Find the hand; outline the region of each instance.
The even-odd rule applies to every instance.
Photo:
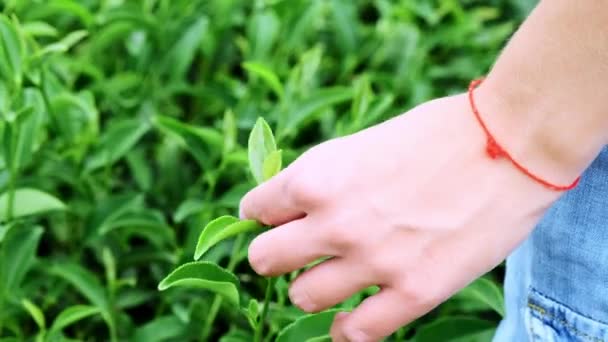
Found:
[[[290,287],[290,300],[304,311],[317,312],[337,304],[369,286],[378,285],[382,289],[352,312],[338,315],[330,331],[334,341],[377,341],[431,310],[457,291],[502,261],[528,234],[559,193],[545,189],[515,169],[505,160],[492,160],[484,153],[485,137],[471,113],[465,95],[458,95],[426,103],[401,116],[356,134],[326,142],[311,149],[277,176],[248,193],[241,203],[242,215],[276,227],[256,238],[249,248],[249,260],[255,271],[261,275],[276,276],[300,269],[321,257],[332,257],[301,274]],[[508,139],[515,141],[520,137],[512,135]]]

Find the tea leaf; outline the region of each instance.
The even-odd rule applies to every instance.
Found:
[[[210,159],[210,155],[209,150],[222,151],[223,139],[221,134],[214,130],[207,127],[201,127],[185,124],[169,117],[163,116],[155,116],[155,125],[163,132],[174,138],[185,148],[192,154],[199,164],[204,167]]]
[[[75,305],[64,310],[57,316],[52,325],[50,329],[50,333],[58,332],[67,327],[83,319],[100,313],[100,309],[97,307],[82,305]]]
[[[333,322],[335,316],[340,310],[329,310],[317,314],[307,315],[300,318],[291,324],[285,327],[279,334],[275,342],[306,341],[317,338],[324,338],[328,333]]]
[[[161,282],[158,286],[159,291],[163,291],[172,287],[184,287],[204,289],[214,292],[223,296],[235,305],[239,305],[239,282],[236,276],[230,272],[212,263],[204,262],[192,262],[181,265],[164,279]]]
[[[413,342],[420,342],[453,341],[458,342],[486,342],[492,337],[497,326],[492,322],[476,318],[464,317],[442,317],[433,322],[422,326],[418,329]]]
[[[484,304],[488,307],[492,309],[503,317],[504,317],[505,313],[504,297],[500,288],[493,282],[485,278],[479,278],[456,295],[459,297],[463,297],[470,301],[478,301]]]
[[[109,128],[106,133],[102,136],[97,149],[88,160],[86,166],[86,170],[91,171],[103,166],[112,164],[127,154],[137,143],[149,129],[149,125],[139,120],[129,119],[120,122]]]
[[[60,200],[49,194],[35,189],[22,188],[15,191],[14,198],[13,218],[17,218],[26,216],[39,214],[51,211],[65,210],[66,206]],[[7,207],[9,198],[9,193],[4,193],[0,195],[0,221],[6,221],[8,217]]]
[[[75,31],[70,33],[61,40],[55,43],[46,46],[30,58],[34,60],[45,58],[49,55],[54,54],[64,53],[74,46],[82,40],[88,35],[88,31],[81,30],[79,31]]]
[[[183,77],[190,65],[191,65],[197,51],[200,47],[200,43],[206,33],[209,21],[206,17],[201,17],[191,25],[183,32],[181,32],[180,37],[175,44],[169,51],[166,65],[169,71],[174,78]]]
[[[310,97],[298,104],[293,106],[293,110],[289,114],[286,122],[279,136],[287,135],[292,133],[302,124],[312,119],[314,115],[320,112],[320,110],[324,109],[336,104],[349,100],[354,96],[354,92],[351,88],[339,87],[333,87],[319,90],[314,93]]]
[[[223,216],[210,222],[203,230],[199,237],[195,253],[194,259],[197,260],[212,247],[223,240],[243,233],[261,229],[263,225],[253,220],[244,220],[240,221],[236,218],[231,216]]]
[[[5,290],[0,292],[0,298],[3,294],[11,294],[18,293],[22,282],[25,276],[33,266],[40,239],[44,230],[40,227],[27,228],[23,227],[13,227],[7,234],[0,248],[0,283],[0,288]]]
[[[175,316],[161,316],[144,325],[137,329],[134,335],[133,342],[161,342],[173,339],[178,337],[186,332],[187,325]]]
[[[263,167],[263,171],[264,181],[265,181],[271,178],[281,171],[282,165],[282,150],[277,150],[272,152],[268,155],[264,161]]]
[[[284,97],[284,91],[281,82],[278,77],[271,69],[267,67],[262,64],[254,62],[245,62],[242,67],[251,74],[259,77],[270,87],[280,99]]]
[[[259,118],[256,123],[250,134],[248,144],[248,150],[250,169],[254,177],[258,184],[262,183],[264,180],[264,162],[269,155],[277,149],[274,137],[272,131],[267,123],[263,118]]]
[[[41,330],[44,330],[46,326],[45,319],[44,315],[40,308],[29,300],[27,299],[22,299],[21,303],[24,308],[25,308]]]
[[[58,263],[51,266],[48,270],[51,274],[61,278],[73,286],[85,297],[93,304],[103,312],[109,312],[109,303],[107,295],[104,288],[94,274],[81,266],[73,263]]]
[[[195,214],[203,210],[205,206],[205,202],[203,200],[191,198],[192,199],[187,199],[179,205],[173,216],[173,220],[178,223],[180,223],[190,216]]]
[[[9,80],[16,86],[20,86],[22,82],[23,64],[22,66],[23,43],[16,27],[15,23],[10,21],[6,16],[0,14],[0,75]]]

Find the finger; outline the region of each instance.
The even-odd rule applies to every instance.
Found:
[[[345,316],[342,316],[340,320],[335,320],[331,330],[331,334],[333,341],[340,342],[374,342],[379,341],[388,336],[398,329],[414,320],[424,313],[419,306],[415,305],[408,301],[394,289],[385,288],[375,295],[366,299],[352,312]]]
[[[258,274],[266,276],[277,276],[297,270],[316,260],[326,256],[330,256],[330,250],[324,246],[327,246],[326,232],[313,222],[311,218],[305,217],[272,229],[256,237],[249,247],[249,260],[252,267]]]
[[[374,284],[368,273],[357,270],[353,263],[342,258],[333,258],[315,266],[309,270],[300,275],[292,284],[289,291],[289,296],[293,304],[307,312],[317,312],[333,306],[344,301],[358,292]]]
[[[240,206],[240,218],[255,219],[267,225],[276,226],[281,225],[295,219],[305,216],[305,212],[296,206],[287,190],[291,172],[287,168],[272,178],[256,187],[245,195],[241,201]]]

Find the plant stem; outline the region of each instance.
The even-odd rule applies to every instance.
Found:
[[[259,320],[257,329],[255,333],[254,342],[262,342],[263,334],[263,330],[265,321],[268,314],[270,301],[272,294],[272,290],[274,286],[274,278],[267,278],[267,284],[264,302],[263,309],[262,313]]]
[[[223,296],[215,295],[207,317],[207,319],[203,328],[202,337],[202,341],[206,341],[210,334],[216,317],[223,301]],[[242,246],[245,241],[244,235],[237,236],[233,247],[232,254],[229,260],[227,268],[230,272],[233,272],[239,260],[238,259],[239,253]]]

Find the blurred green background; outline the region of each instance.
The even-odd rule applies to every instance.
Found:
[[[157,292],[157,283],[177,265],[190,260],[200,230],[214,216],[236,213],[239,199],[254,184],[247,170],[246,139],[257,117],[263,116],[273,128],[288,163],[312,145],[331,138],[355,132],[433,98],[463,91],[471,79],[486,73],[504,44],[535,3],[527,0],[465,1],[308,0],[0,0],[0,341],[252,341],[251,328],[239,309],[226,304],[214,305],[214,293],[187,289]],[[391,336],[390,341],[488,341],[503,312],[499,289],[503,271],[499,268],[426,316]],[[205,258],[223,266],[231,263],[241,283],[241,293],[247,300],[263,298],[265,280],[254,275],[246,261],[246,248],[234,249],[230,240],[213,249]],[[288,277],[278,280],[264,340],[273,341],[281,329],[303,315],[287,302]],[[343,303],[343,308],[353,307],[366,293]]]

